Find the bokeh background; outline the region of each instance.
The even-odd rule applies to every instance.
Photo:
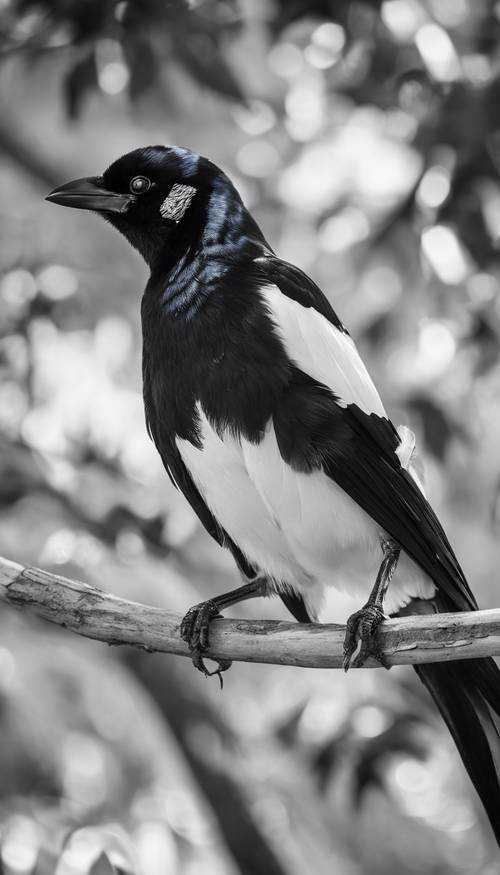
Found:
[[[483,0],[197,0],[32,0],[1,0],[0,5],[0,553],[10,558],[87,580],[116,594],[181,611],[239,581],[231,561],[206,535],[165,474],[145,431],[141,401],[139,301],[147,270],[123,239],[92,215],[58,209],[42,200],[49,189],[75,176],[99,173],[121,153],[142,145],[175,142],[207,155],[232,175],[275,250],[310,273],[325,291],[357,341],[395,422],[413,427],[426,465],[428,490],[483,607],[498,605],[499,462],[500,4]],[[105,648],[3,607],[0,616],[0,871],[5,875],[331,875],[497,873],[498,859],[492,837],[448,734],[411,670],[338,672],[237,664],[226,676],[223,692],[195,672],[187,660]],[[281,602],[255,601],[237,608],[238,616],[286,617]],[[342,620],[358,606],[340,597],[329,602],[324,618]]]

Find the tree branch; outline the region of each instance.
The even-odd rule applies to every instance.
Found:
[[[0,557],[0,599],[18,608],[30,608],[39,616],[80,635],[114,645],[128,644],[151,652],[156,651],[188,656],[189,651],[179,634],[180,616],[162,609],[124,600],[84,583],[59,576],[34,567],[26,567]],[[342,666],[342,652],[345,627],[337,624],[319,625],[304,625],[285,622],[220,619],[213,621],[211,628],[211,646],[207,656],[240,661],[293,665],[321,668],[338,668]],[[500,655],[500,609],[469,613],[416,616],[387,620],[380,629],[380,643],[388,664],[415,664]],[[368,661],[366,667],[376,667],[378,663]]]

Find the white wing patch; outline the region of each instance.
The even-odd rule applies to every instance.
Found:
[[[351,338],[339,330],[312,307],[305,307],[284,295],[275,284],[263,287],[260,291],[290,359],[303,371],[311,377],[329,387],[338,398],[341,406],[355,404],[368,415],[372,413],[387,418],[381,399]]]

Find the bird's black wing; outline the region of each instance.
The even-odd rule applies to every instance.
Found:
[[[385,413],[377,392],[352,342],[323,294],[305,274],[276,258],[261,258],[258,263],[264,301],[293,366],[290,384],[274,415],[274,426],[281,454],[287,463],[301,471],[320,467],[384,529],[432,579],[449,601],[450,609],[471,610],[477,605],[449,542],[434,512],[412,477],[402,466],[396,451],[401,443],[397,432]]]

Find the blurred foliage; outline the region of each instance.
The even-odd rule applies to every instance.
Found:
[[[47,187],[85,173],[98,173],[120,153],[149,142],[176,142],[208,155],[231,173],[276,251],[314,275],[355,337],[396,423],[410,422],[426,459],[427,487],[482,605],[498,603],[500,320],[500,105],[499,4],[485,0],[197,0],[4,0],[0,5],[0,234],[0,550],[5,555],[90,580],[118,594],[183,611],[201,598],[235,585],[234,565],[209,540],[169,482],[145,433],[141,400],[138,301],[145,274],[135,255],[95,218],[56,210],[41,199]],[[448,737],[418,681],[405,671],[338,673],[235,664],[221,694],[178,659],[112,651],[3,611],[0,628],[0,866],[1,875],[95,875],[163,873],[269,875],[329,874],[492,875],[499,869],[490,834]],[[358,605],[332,590],[324,618],[342,621]],[[238,614],[283,617],[279,603],[270,601],[238,607]],[[335,571],[344,588],[363,570],[356,555]]]
[[[235,100],[243,100],[241,87],[223,52],[224,44],[240,27],[241,19],[234,2],[230,0],[196,4],[181,0],[149,0],[145,2],[116,0],[62,0],[21,0],[6,7],[4,28],[5,52],[23,52],[29,63],[48,51],[70,47],[75,50],[63,80],[64,97],[69,118],[79,117],[87,93],[99,87],[111,95],[126,87],[131,100],[136,100],[150,89],[158,87],[165,62],[177,63],[199,84]]]

